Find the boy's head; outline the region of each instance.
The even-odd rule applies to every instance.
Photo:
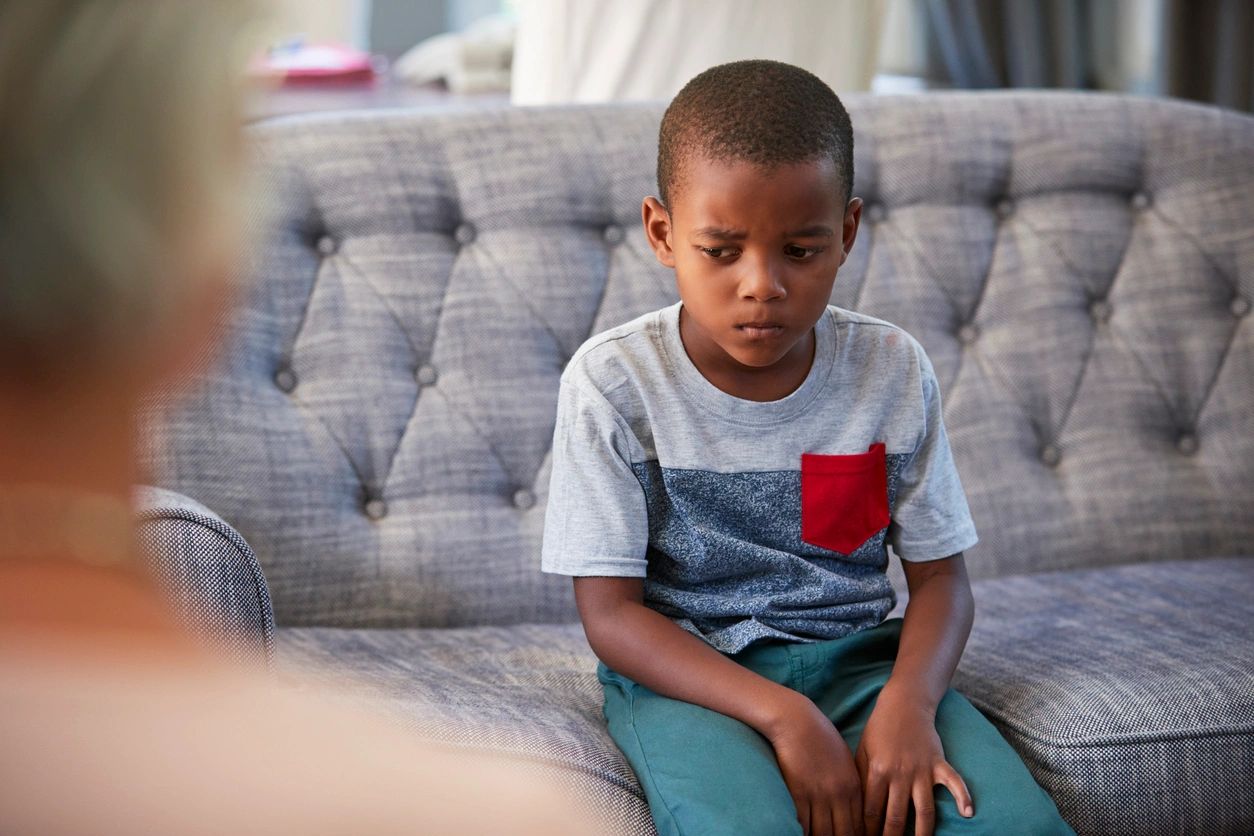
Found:
[[[754,163],[766,168],[824,158],[830,159],[840,177],[842,206],[851,199],[853,180],[853,140],[851,120],[840,99],[820,78],[799,67],[773,60],[757,59],[731,62],[710,68],[691,79],[672,100],[662,119],[659,135],[657,175],[660,201],[667,207],[683,187],[688,164],[696,157],[725,161],[735,160]]]
[[[690,80],[667,108],[660,127],[657,176],[660,198],[646,197],[642,211],[645,230],[660,262],[674,268],[687,322],[681,321],[685,343],[697,364],[732,377],[810,367],[812,326],[825,311],[837,271],[853,246],[863,201],[851,197],[853,178],[853,139],[850,118],[836,94],[821,79],[798,67],[771,60],[744,60],[712,67]],[[781,327],[756,331],[743,328],[749,322],[772,322]]]

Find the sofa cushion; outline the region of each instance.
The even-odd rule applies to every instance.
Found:
[[[1059,806],[1062,815],[1081,833],[1254,833],[1254,797],[1249,788],[1254,770],[1254,642],[1250,641],[1254,609],[1254,556],[1156,562],[986,580],[974,583],[976,621],[952,684],[997,726]]]
[[[1079,833],[1243,832],[1254,820],[1247,780],[1254,771],[1254,653],[1248,630],[1254,611],[1254,557],[1163,562],[975,581],[976,621],[952,684],[995,723]],[[358,695],[401,712],[407,722],[427,736],[520,754],[565,771],[599,810],[627,833],[654,834],[640,785],[605,730],[594,658],[579,624],[438,629],[281,628],[278,641],[280,671],[309,670],[316,680],[351,679]]]
[[[601,713],[602,691],[595,674],[596,660],[578,623],[467,628],[413,629],[286,628],[278,630],[278,668],[281,676],[301,669],[307,681],[351,687],[350,694],[384,710],[400,711],[401,719],[427,737],[520,755],[533,760],[594,808],[612,830],[626,834],[655,834],[644,795],[629,765],[609,736]]]

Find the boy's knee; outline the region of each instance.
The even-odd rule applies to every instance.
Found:
[[[1076,836],[1075,832],[1061,817],[1053,801],[1043,791],[1027,797],[985,797],[975,801],[975,814],[969,818],[961,815],[953,804],[945,805],[945,810],[938,802],[936,836],[993,836],[1011,833],[1023,836]]]
[[[730,803],[715,811],[690,808],[679,816],[655,817],[655,826],[660,836],[803,836],[803,831],[792,804],[786,810],[775,805],[746,803],[742,804]]]
[[[779,836],[802,836],[803,831],[794,807],[787,810],[775,809],[769,811],[763,810],[760,814],[748,817],[742,828],[735,832],[749,836],[756,834],[779,834]]]

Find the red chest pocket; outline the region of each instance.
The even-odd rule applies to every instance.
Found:
[[[869,538],[889,524],[890,512],[888,502],[885,442],[874,442],[865,453],[839,455],[802,453],[801,458],[801,539],[807,543],[845,554],[853,552]]]

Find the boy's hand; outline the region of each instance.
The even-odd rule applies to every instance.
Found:
[[[933,714],[920,705],[882,689],[876,705],[865,726],[855,758],[864,793],[863,807],[866,833],[871,836],[882,833],[886,836],[903,836],[909,807],[912,801],[915,809],[915,836],[932,836],[935,823],[934,785],[941,782],[951,791],[961,814],[973,816],[973,806],[965,783],[956,770],[946,761]]]
[[[802,696],[789,710],[768,737],[775,751],[782,775],[796,806],[799,820],[806,836],[864,836],[862,805],[862,785],[852,752],[835,726],[809,699]]]

